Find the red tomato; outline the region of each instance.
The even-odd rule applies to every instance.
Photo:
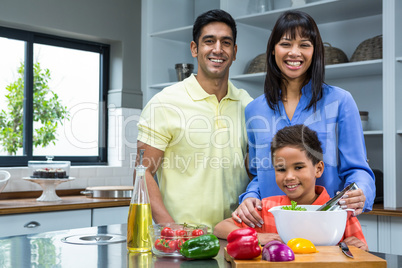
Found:
[[[164,245],[164,241],[165,243],[164,239],[158,239],[154,242],[156,243],[154,244],[156,249],[160,251],[163,251]]]
[[[200,229],[196,229],[192,231],[192,236],[199,236],[204,234],[204,231]]]
[[[177,237],[183,237],[187,235],[187,232],[186,231],[182,229],[177,229],[179,230],[175,230],[177,231],[175,232]]]
[[[185,242],[187,240],[183,239],[177,239],[176,242],[177,240],[176,245],[176,250],[179,252],[182,246]]]
[[[173,253],[176,249],[176,244],[177,244],[176,240],[167,240],[169,241],[165,241],[163,249],[163,252],[168,253]]]
[[[169,248],[176,250],[177,248],[178,241],[176,240],[170,240],[168,246],[169,244]]]
[[[164,227],[161,232],[161,236],[172,237],[174,236],[174,231],[169,227]]]

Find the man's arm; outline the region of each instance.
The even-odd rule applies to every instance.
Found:
[[[149,145],[141,142],[137,140],[137,156],[139,156],[140,149],[144,149],[145,151],[143,157],[143,165],[147,167],[145,175],[146,179],[147,187],[151,203],[152,217],[155,223],[174,222],[173,218],[171,217],[164,204],[162,198],[162,196],[157,183],[154,177],[155,174],[162,162],[164,154],[164,152]],[[137,157],[136,161],[136,165],[140,164],[139,163],[139,157]],[[135,170],[134,172],[134,183],[135,181]]]

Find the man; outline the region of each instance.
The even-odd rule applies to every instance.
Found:
[[[245,131],[244,108],[252,99],[246,91],[235,88],[228,79],[230,66],[236,58],[237,47],[236,42],[236,24],[232,17],[223,10],[211,10],[199,16],[193,25],[193,40],[190,45],[192,56],[198,60],[198,73],[172,86],[166,88],[154,96],[144,108],[138,125],[139,131],[137,149],[145,149],[143,164],[148,167],[146,173],[146,180],[151,203],[153,220],[157,223],[168,222],[204,223],[213,228],[215,224],[228,217],[238,204],[238,197],[246,188],[249,181],[244,162],[247,151],[247,136]],[[153,177],[157,174],[157,182]]]

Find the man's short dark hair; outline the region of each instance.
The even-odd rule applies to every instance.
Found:
[[[236,40],[237,32],[236,25],[235,21],[230,14],[223,10],[219,9],[213,9],[215,10],[210,10],[198,16],[194,23],[193,28],[193,40],[196,44],[198,48],[198,41],[200,37],[202,28],[208,24],[214,22],[222,22],[226,24],[230,27],[232,31],[234,44],[236,44]]]

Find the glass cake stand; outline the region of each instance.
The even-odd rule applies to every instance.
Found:
[[[62,179],[37,178],[25,177],[22,179],[26,180],[39,184],[42,188],[43,190],[42,195],[38,198],[35,200],[40,201],[44,201],[48,202],[55,201],[60,201],[61,199],[56,193],[56,187],[61,183],[74,180],[75,178],[71,177]]]

